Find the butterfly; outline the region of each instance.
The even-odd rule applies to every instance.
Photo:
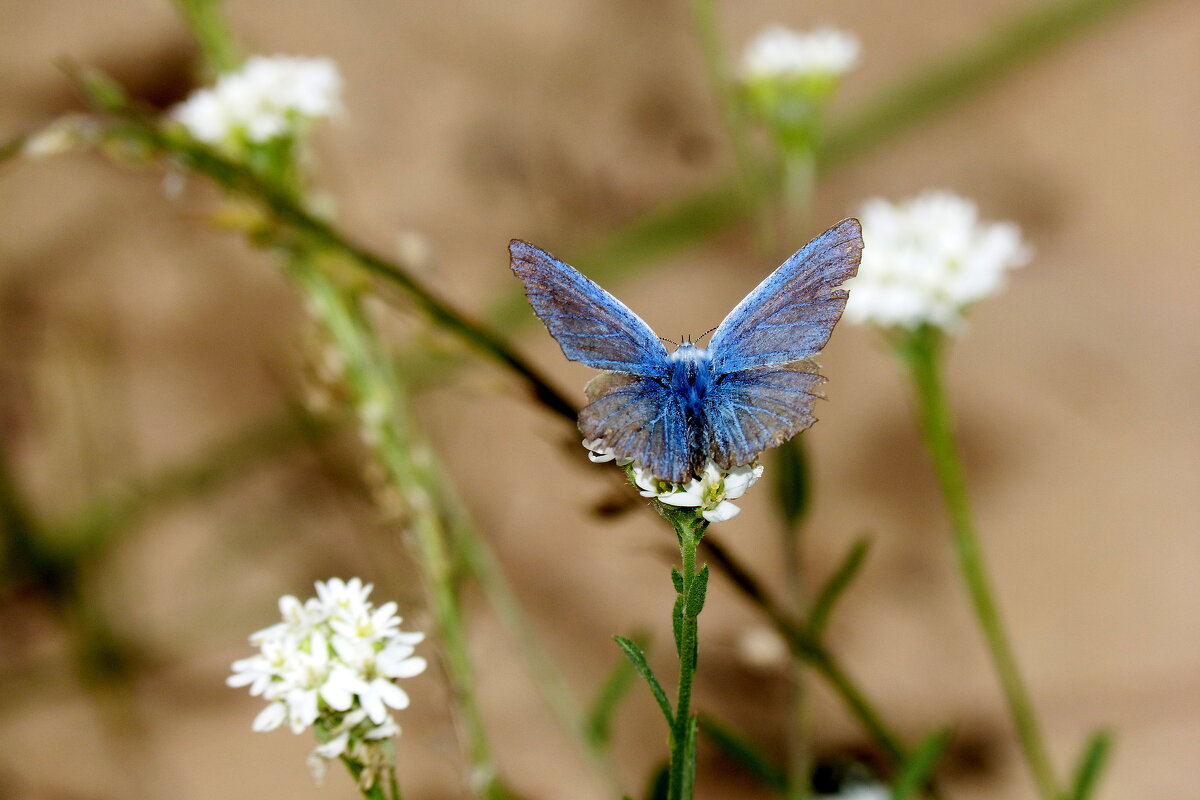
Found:
[[[863,244],[858,220],[848,218],[821,234],[788,259],[743,299],[716,329],[707,349],[685,339],[671,354],[647,324],[618,299],[572,267],[525,241],[513,240],[510,245],[511,269],[524,281],[527,299],[569,359],[604,371],[587,385],[588,404],[579,415],[579,428],[587,439],[598,439],[619,458],[637,461],[658,479],[680,484],[701,473],[709,459],[725,470],[754,462],[762,451],[780,444],[816,422],[812,412],[822,378],[811,359],[825,346],[849,296],[839,286],[857,273]]]

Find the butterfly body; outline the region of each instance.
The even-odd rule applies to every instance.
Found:
[[[669,355],[670,376],[666,379],[670,388],[679,398],[689,418],[702,418],[705,401],[711,387],[717,379],[713,369],[711,355],[706,349],[697,347],[693,344],[685,342]]]
[[[619,457],[638,461],[657,478],[679,484],[700,473],[710,459],[723,469],[752,463],[764,449],[778,445],[816,421],[811,412],[822,379],[810,359],[824,346],[846,302],[846,292],[837,287],[856,273],[862,246],[859,224],[851,218],[830,229],[797,252],[747,296],[718,327],[707,349],[686,341],[669,354],[647,324],[621,302],[573,268],[525,242],[514,240],[510,246],[513,271],[525,281],[528,300],[569,358],[604,371],[586,387],[590,404],[580,413],[579,428],[588,439],[599,439]]]

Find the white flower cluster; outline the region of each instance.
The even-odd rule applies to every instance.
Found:
[[[710,460],[705,466],[701,476],[680,484],[659,480],[640,464],[629,459],[617,459],[614,453],[600,439],[586,440],[582,443],[589,451],[589,459],[595,462],[616,461],[618,466],[632,465],[633,480],[643,497],[654,498],[667,505],[700,509],[703,517],[710,523],[727,521],[740,513],[740,508],[729,501],[740,498],[761,476],[764,467],[756,464],[724,470]]]
[[[773,26],[758,34],[747,46],[742,59],[742,75],[747,79],[800,78],[814,76],[840,76],[853,67],[858,59],[860,48],[859,40],[852,34],[832,28],[822,28],[807,32],[798,32],[779,26]]]
[[[843,285],[850,293],[843,317],[852,322],[911,329],[927,323],[953,332],[961,322],[965,307],[1001,290],[1008,270],[1027,264],[1032,254],[1014,223],[981,223],[975,203],[946,191],[929,191],[896,204],[877,198],[865,203],[859,215],[865,244],[858,275]]]
[[[362,765],[378,763],[378,744],[401,731],[388,709],[403,709],[409,705],[409,696],[394,681],[420,674],[427,667],[424,659],[413,655],[415,645],[423,640],[424,633],[402,631],[393,601],[376,608],[368,599],[373,587],[356,578],[346,581],[335,578],[315,584],[317,596],[302,603],[289,594],[278,601],[283,621],[253,634],[249,641],[260,649],[260,654],[234,662],[227,684],[233,687],[249,686],[250,694],[263,697],[269,703],[253,722],[254,731],[269,731],[287,723],[296,734],[315,724],[327,739],[313,753],[309,763],[320,776],[326,761],[346,754]]]
[[[291,136],[300,122],[332,116],[340,110],[341,79],[335,64],[328,59],[279,56],[256,56],[249,59],[240,70],[220,76],[213,87],[198,90],[171,112],[196,140],[216,145],[244,138],[254,144]]]

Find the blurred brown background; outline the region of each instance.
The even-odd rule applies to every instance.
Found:
[[[1139,3],[824,177],[814,217],[820,228],[852,212],[859,200],[943,186],[977,199],[986,218],[1017,220],[1038,252],[1005,293],[979,307],[953,353],[949,373],[974,499],[1000,597],[1062,773],[1096,725],[1117,731],[1117,749],[1100,799],[1172,800],[1200,796],[1200,557],[1198,380],[1200,252],[1200,4],[1186,0]],[[564,254],[679,193],[725,173],[731,163],[683,0],[411,3],[382,0],[230,0],[235,31],[256,52],[332,56],[345,76],[347,115],[320,131],[317,170],[350,231],[386,253],[419,232],[429,244],[428,279],[461,307],[479,312],[514,287],[504,246],[515,235]],[[236,466],[137,517],[76,577],[81,592],[65,613],[26,581],[0,604],[0,797],[39,799],[353,797],[340,774],[316,789],[304,766],[309,738],[249,731],[260,702],[221,683],[251,631],[272,622],[279,593],[309,594],[312,579],[356,574],[376,581],[378,599],[398,598],[410,626],[428,626],[405,556],[356,487],[359,452],[345,439],[226,459]],[[214,195],[197,183],[171,202],[154,170],[122,171],[96,156],[76,155],[0,171],[0,416],[6,457],[38,520],[60,528],[130,482],[190,465],[281,413],[303,382],[305,316],[268,257],[204,223]],[[946,772],[957,797],[1014,800],[1032,795],[949,555],[943,512],[912,426],[902,377],[873,333],[841,326],[823,357],[830,398],[808,440],[817,484],[808,548],[811,574],[826,575],[853,536],[873,532],[877,548],[834,623],[831,644],[911,737],[950,723],[959,737]],[[612,490],[580,452],[564,455],[560,422],[531,407],[502,373],[481,364],[422,394],[420,413],[549,645],[585,697],[618,659],[610,635],[647,627],[659,644],[654,661],[669,675],[670,533],[640,509],[608,521],[591,512]],[[0,0],[0,134],[13,134],[77,105],[56,60],[99,64],[161,104],[182,97],[191,86],[194,50],[169,4],[160,0]],[[845,80],[837,111],[858,108],[911,69],[969,44],[1034,3],[1007,0],[819,3],[739,0],[723,9],[723,35],[733,54],[763,25],[833,23],[862,37],[863,61]],[[480,602],[473,602],[473,640],[488,719],[506,775],[533,798],[604,798],[538,698],[512,644]],[[666,334],[709,329],[777,261],[740,229],[646,267],[609,287]],[[758,618],[717,578],[704,616],[699,702],[781,751],[783,674],[746,664],[737,645]],[[410,798],[458,797],[454,740],[435,671],[410,683],[415,705],[401,715],[400,768]],[[664,749],[661,722],[643,687],[635,687],[619,714],[616,752],[627,791],[636,792]],[[742,516],[715,529],[729,547],[777,580],[777,521],[765,489],[747,495]],[[581,387],[591,373],[566,361],[538,325],[513,330],[521,347],[563,387]],[[816,735],[829,753],[870,749],[832,697],[818,689]],[[703,798],[765,797],[725,761],[705,750],[700,783]],[[113,641],[93,642],[86,670],[70,631],[91,614],[103,618]]]

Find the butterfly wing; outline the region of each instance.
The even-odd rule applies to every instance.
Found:
[[[842,313],[848,294],[838,286],[856,274],[863,246],[860,225],[856,219],[847,219],[818,236],[790,258],[735,307],[717,329],[710,344],[714,369],[718,375],[756,368],[775,366],[811,357],[823,348]]]
[[[511,268],[525,283],[527,297],[534,310],[560,345],[567,358],[595,368],[648,377],[663,377],[668,371],[666,349],[646,323],[619,300],[573,268],[526,242],[514,239],[510,244]]]
[[[816,372],[816,365],[808,360],[787,365],[746,370],[726,375],[714,387],[705,399],[705,423],[709,457],[724,469],[754,462],[763,450],[777,446],[813,424],[812,408],[819,395],[816,390],[826,380]]]
[[[620,458],[635,459],[660,479],[681,483],[689,479],[693,466],[689,460],[688,429],[684,408],[678,395],[657,380],[606,371],[591,381],[586,390],[590,404],[580,413],[579,428],[587,439],[600,439]]]

